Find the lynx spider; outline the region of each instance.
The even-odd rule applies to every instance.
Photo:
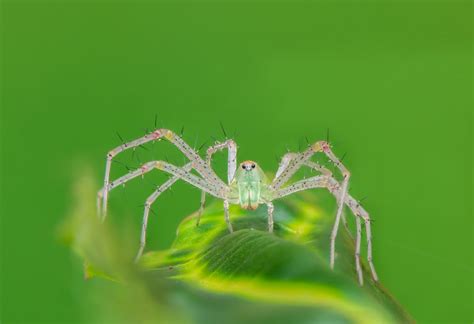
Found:
[[[268,231],[273,233],[273,213],[274,207],[272,201],[300,191],[316,188],[326,188],[334,195],[338,203],[337,212],[330,239],[330,267],[334,269],[335,253],[335,243],[340,221],[343,217],[343,208],[346,204],[355,216],[356,226],[355,255],[355,262],[359,283],[363,286],[363,276],[360,260],[361,238],[361,220],[365,223],[367,242],[367,259],[371,272],[373,280],[379,281],[372,260],[371,225],[369,215],[366,211],[348,192],[350,173],[332,151],[327,141],[317,141],[301,153],[288,153],[283,156],[273,181],[269,182],[261,168],[254,161],[243,161],[237,169],[237,144],[231,139],[216,143],[207,149],[206,160],[202,159],[182,138],[170,130],[166,129],[158,129],[135,140],[123,144],[108,152],[106,159],[104,186],[98,193],[97,205],[101,221],[105,221],[107,211],[108,195],[111,190],[133,179],[153,170],[157,169],[170,174],[171,178],[156,189],[146,200],[141,233],[140,247],[136,257],[136,262],[140,258],[145,247],[147,223],[151,206],[160,195],[180,179],[202,190],[200,207],[198,212],[196,225],[199,225],[200,218],[204,208],[206,193],[223,200],[225,219],[229,232],[233,232],[229,214],[229,204],[238,204],[245,209],[255,209],[261,204],[266,204],[268,212]],[[135,148],[151,141],[155,141],[165,139],[177,147],[190,161],[181,168],[164,161],[153,161],[145,163],[140,167],[113,181],[109,180],[112,161],[114,157],[126,150]],[[228,161],[227,184],[218,177],[211,166],[212,155],[224,149],[228,149]],[[313,155],[319,152],[324,153],[337,167],[344,177],[340,183],[333,177],[332,172],[320,164],[310,160]],[[321,174],[294,183],[285,187],[284,185],[303,165]],[[190,173],[193,168],[200,176]]]

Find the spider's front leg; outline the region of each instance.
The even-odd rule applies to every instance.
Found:
[[[362,286],[363,282],[362,271],[360,263],[361,224],[359,219],[363,219],[365,225],[367,237],[367,260],[369,264],[374,281],[378,281],[378,277],[372,260],[372,238],[370,220],[369,214],[365,210],[351,195],[347,194],[343,202],[348,206],[356,218],[356,225],[357,231],[355,249],[355,258],[356,270],[358,274],[359,282]],[[274,195],[275,199],[281,198],[300,191],[317,188],[326,188],[335,196],[338,201],[342,201],[342,185],[335,179],[331,176],[322,175],[324,176],[317,176],[299,181],[285,188],[277,190]]]
[[[193,169],[193,161],[180,168],[164,161],[154,161],[143,164],[139,169],[130,171],[129,173],[109,183],[109,192],[119,186],[147,173],[157,169],[172,175],[172,177],[153,192],[146,200],[141,232],[140,247],[136,257],[136,262],[140,258],[145,247],[146,241],[146,232],[149,214],[151,206],[154,202],[163,192],[171,187],[176,181],[180,179],[218,198],[225,199],[223,191],[219,190],[217,184],[213,183],[194,175],[189,171]],[[99,196],[104,190],[104,188],[99,192]]]
[[[229,186],[235,175],[236,169],[237,149],[237,145],[233,140],[229,139],[221,143],[217,142],[216,144],[212,146],[207,149],[206,159],[206,163],[211,169],[211,163],[213,154],[224,149],[228,148],[228,152],[227,175],[228,184]],[[197,214],[196,226],[199,226],[201,216],[205,206],[206,192],[202,190],[201,195],[200,207]],[[229,226],[230,222],[229,221],[228,226],[230,231],[232,232],[232,225]],[[225,204],[224,209],[225,211]]]
[[[335,243],[340,221],[342,215],[345,197],[346,197],[350,174],[347,169],[335,155],[332,151],[328,142],[324,141],[319,141],[309,146],[308,149],[301,153],[294,153],[291,155],[288,154],[283,158],[276,176],[271,186],[273,190],[277,190],[293,176],[303,165],[307,165],[310,159],[315,153],[320,152],[324,153],[337,167],[339,169],[343,176],[341,195],[338,200],[338,207],[335,221],[331,235],[330,250],[330,265],[332,269],[334,268],[335,252]],[[322,167],[318,164],[314,164],[315,168],[323,173],[323,174],[328,172],[326,168]]]
[[[366,231],[367,249],[367,259],[371,272],[374,281],[378,281],[378,276],[373,263],[372,246],[372,241],[371,220],[369,214],[360,204],[356,199],[351,196],[352,195],[347,194],[345,200],[345,204],[350,208],[352,212],[356,217],[357,236],[356,245],[356,267],[360,267],[359,260],[360,250],[361,230],[360,219],[363,219]],[[339,197],[342,195],[341,186],[334,178],[330,178],[329,181],[328,189],[334,196]]]
[[[189,145],[179,136],[170,130],[166,129],[158,129],[137,139],[123,144],[115,148],[107,153],[104,182],[104,187],[98,194],[99,199],[97,204],[102,221],[104,221],[106,216],[107,210],[108,194],[110,190],[110,174],[113,158],[119,154],[129,149],[133,149],[149,142],[164,139],[170,142],[186,156],[193,164],[193,168],[207,181],[214,184],[222,191],[226,186],[226,185]],[[101,205],[100,198],[102,201],[102,207]]]
[[[141,234],[140,239],[140,246],[134,262],[138,262],[142,254],[146,244],[146,232],[149,215],[150,210],[152,205],[161,194],[172,186],[177,181],[181,178],[173,175],[173,176],[155,190],[146,200],[144,208],[144,213],[143,217]],[[185,172],[189,172],[192,168],[192,163],[189,163],[182,167]]]
[[[275,179],[279,178],[282,173],[288,168],[291,161],[299,158],[301,154],[299,153],[290,152],[284,155],[279,165],[279,167],[275,176]],[[332,172],[328,169],[320,164],[309,160],[304,160],[303,165],[322,174],[323,175],[332,177]],[[345,228],[350,237],[353,238],[349,228],[344,212],[342,212],[341,217]]]
[[[230,220],[229,203],[228,199],[224,200],[224,205],[223,203],[224,209],[225,219],[229,232],[231,233],[233,232],[233,228]]]
[[[273,233],[274,224],[273,215],[274,210],[274,206],[272,202],[269,202],[265,204],[267,204],[268,220],[268,231],[271,233]]]

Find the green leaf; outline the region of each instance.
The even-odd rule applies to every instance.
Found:
[[[337,246],[336,270],[331,270],[328,264],[329,234],[334,218],[326,209],[317,196],[307,195],[279,202],[275,206],[275,230],[273,234],[266,232],[266,211],[263,207],[254,212],[248,212],[236,206],[230,210],[235,232],[228,233],[220,203],[214,203],[204,211],[199,228],[195,224],[195,214],[185,219],[179,225],[175,241],[168,250],[147,252],[136,267],[133,263],[133,253],[107,226],[96,221],[91,202],[92,194],[82,193],[79,198],[82,212],[75,212],[74,226],[69,226],[72,246],[85,260],[88,277],[96,276],[117,281],[126,299],[132,286],[137,291],[145,291],[142,302],[161,310],[159,314],[139,312],[134,308],[127,310],[121,307],[120,312],[127,312],[126,317],[147,321],[211,323],[313,323],[317,322],[346,323],[382,323],[413,322],[409,316],[379,283],[374,283],[364,265],[365,286],[361,287],[357,283],[354,264],[354,246],[352,238],[341,228]],[[88,212],[83,208],[90,204]]]

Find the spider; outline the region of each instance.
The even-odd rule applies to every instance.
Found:
[[[198,225],[205,205],[206,194],[210,195],[223,200],[224,215],[229,232],[234,232],[229,214],[229,204],[239,204],[243,209],[254,210],[261,204],[266,204],[268,212],[268,231],[273,232],[274,223],[273,216],[274,206],[273,201],[300,191],[317,188],[325,188],[336,197],[338,205],[336,215],[330,238],[330,268],[334,269],[335,255],[335,243],[344,205],[347,205],[355,216],[356,228],[355,253],[355,263],[359,283],[363,286],[363,275],[360,261],[361,239],[361,219],[365,224],[367,243],[367,259],[371,272],[374,281],[379,281],[372,260],[371,226],[369,214],[348,192],[350,173],[332,151],[328,141],[317,141],[301,153],[288,153],[284,155],[274,178],[271,182],[256,162],[252,161],[244,161],[237,166],[237,145],[232,139],[228,139],[223,142],[217,142],[208,148],[205,160],[179,136],[171,130],[165,129],[158,129],[135,140],[122,144],[107,153],[104,186],[98,193],[98,199],[97,204],[100,218],[103,222],[106,218],[108,195],[111,190],[139,176],[156,169],[160,170],[171,175],[169,179],[155,190],[147,199],[145,205],[141,233],[140,245],[135,261],[139,260],[145,247],[146,241],[146,229],[151,206],[160,195],[178,180],[182,180],[202,191],[200,205],[197,215],[196,225]],[[114,157],[126,150],[133,149],[148,142],[166,139],[179,149],[190,161],[183,166],[179,167],[164,161],[153,161],[145,163],[140,167],[113,181],[109,180],[112,161]],[[228,149],[228,162],[227,183],[220,179],[211,167],[212,156],[217,152]],[[324,153],[342,174],[343,178],[340,182],[333,177],[332,172],[325,167],[310,159],[318,152]],[[287,181],[302,167],[307,167],[319,172],[319,175],[304,179],[286,186]],[[194,169],[200,176],[190,172]]]

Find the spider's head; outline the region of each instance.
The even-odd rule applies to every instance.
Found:
[[[240,168],[245,171],[250,172],[255,169],[256,169],[257,165],[254,161],[247,160],[249,161],[245,161],[240,164]]]

